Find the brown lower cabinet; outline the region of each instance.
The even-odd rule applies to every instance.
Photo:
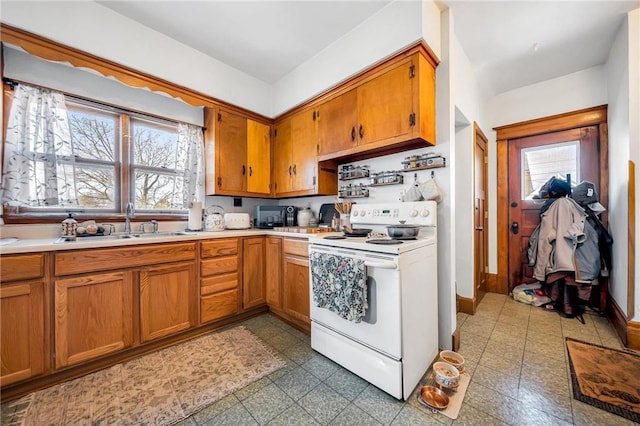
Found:
[[[3,256],[0,262],[0,275],[2,279],[0,286],[0,328],[1,350],[0,354],[1,364],[0,385],[5,386],[43,374],[45,370],[45,268],[45,255],[41,254]]]
[[[309,281],[308,240],[304,238],[274,237],[268,237],[267,242],[266,259],[268,267],[267,291],[269,307],[275,314],[306,331],[310,331],[309,294]]]
[[[80,277],[56,279],[54,287],[55,368],[62,368],[81,363],[131,347],[133,343],[133,302],[132,271],[116,272],[97,273]]]
[[[239,238],[223,238],[201,242],[201,261],[200,266],[201,270],[200,301],[200,323],[207,323],[240,313],[240,265],[242,264],[239,246],[240,242]]]
[[[145,268],[139,272],[140,316],[141,341],[145,342],[171,335],[190,328],[195,325],[194,308],[193,286],[196,280],[193,261],[162,266],[158,266]]]
[[[0,347],[2,359],[1,383],[3,395],[18,396],[37,387],[102,368],[129,354],[137,354],[170,344],[188,336],[216,328],[216,322],[223,324],[267,309],[267,276],[276,271],[277,278],[283,270],[283,238],[272,239],[261,236],[241,238],[219,238],[208,240],[63,251],[49,253],[2,256],[0,264]],[[290,287],[282,286],[282,308],[292,313],[298,310],[304,311],[299,294],[287,296],[284,291]],[[277,261],[269,257],[275,241]],[[272,265],[280,266],[271,272]]]

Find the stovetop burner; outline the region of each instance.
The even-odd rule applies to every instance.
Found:
[[[366,241],[366,243],[372,244],[387,245],[394,245],[401,244],[404,242],[402,241],[390,239],[371,239]]]
[[[338,240],[347,239],[347,237],[346,236],[338,235],[330,235],[323,238],[330,240]]]

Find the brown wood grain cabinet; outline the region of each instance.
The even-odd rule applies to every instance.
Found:
[[[275,128],[274,135],[274,187],[276,196],[325,195],[335,195],[337,191],[337,164],[332,161],[319,163],[317,159],[318,144],[317,133],[317,116],[315,111],[307,110],[282,120]]]
[[[0,285],[0,346],[1,368],[0,385],[5,386],[43,374],[45,370],[45,273],[44,268],[45,256],[41,254],[27,255],[3,256],[0,262],[2,283]]]
[[[319,143],[318,155],[325,155],[349,149],[357,145],[358,140],[356,131],[357,121],[357,90],[353,89],[322,104],[317,109],[318,131],[318,145]]]
[[[422,146],[435,145],[435,65],[424,54],[416,53],[374,70],[359,83],[356,88],[330,99],[319,106],[319,129],[318,136],[320,161],[333,158],[365,157]]]
[[[122,247],[62,251],[54,254],[54,334],[55,368],[64,368],[89,361],[189,329],[197,324],[196,248],[196,242],[176,242]]]
[[[183,262],[167,265],[153,266],[142,269],[139,273],[140,299],[140,317],[141,341],[146,342],[174,334],[188,329],[195,325],[195,319],[193,315],[194,294],[193,287],[196,281],[194,262]]]
[[[237,314],[240,309],[240,271],[241,259],[238,238],[226,238],[201,242],[201,253],[200,274],[201,278],[200,289],[200,323],[207,323]]]
[[[205,108],[205,190],[208,195],[270,195],[271,169],[270,126],[248,118],[238,113],[223,109]]]
[[[308,241],[304,239],[289,238],[285,237],[283,241],[283,271],[282,294],[282,304],[283,312],[294,321],[306,327],[310,327],[309,276]]]
[[[265,275],[266,271],[265,264],[265,250],[266,244],[265,237],[257,237],[253,238],[247,238],[242,241],[243,251],[243,309],[247,309],[266,304],[266,288]]]
[[[132,271],[114,272],[95,273],[79,277],[56,279],[54,285],[54,306],[55,320],[54,324],[55,358],[55,368],[62,368],[84,362],[128,348],[133,344],[133,304]]]
[[[266,237],[266,243],[265,256],[266,278],[266,301],[270,308],[278,310],[282,308],[282,280],[283,258],[282,237]]]

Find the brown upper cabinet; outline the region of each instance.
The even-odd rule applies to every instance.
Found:
[[[318,160],[338,158],[362,158],[385,153],[396,152],[411,148],[435,144],[435,64],[419,52],[376,69],[362,79],[357,86],[332,97],[314,108],[313,115],[317,120]]]
[[[205,119],[206,191],[207,195],[234,195],[261,196],[270,195],[271,167],[270,126],[250,119],[238,113],[223,109],[205,108]]]

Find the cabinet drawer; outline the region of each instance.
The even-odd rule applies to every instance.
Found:
[[[285,238],[283,244],[283,251],[287,254],[291,254],[299,256],[308,257],[308,241],[303,239],[295,239]]]
[[[104,249],[77,250],[66,252],[60,252],[55,254],[55,275],[63,275],[117,269],[140,266],[195,259],[196,243],[176,243],[172,244],[155,245]]]
[[[226,274],[218,275],[202,279],[201,286],[201,295],[206,295],[223,291],[230,290],[238,288],[238,273],[232,273]]]
[[[204,323],[238,313],[238,290],[230,290],[201,298],[201,323]]]
[[[226,256],[238,254],[238,239],[224,239],[208,241],[202,242],[201,251],[201,258],[207,258],[219,256]]]
[[[0,277],[2,282],[6,282],[39,278],[44,275],[44,255],[40,254],[31,254],[27,255],[3,256],[0,262]]]
[[[211,275],[224,274],[224,273],[237,272],[238,270],[238,256],[227,256],[229,257],[214,258],[201,261],[201,276],[206,277]]]

